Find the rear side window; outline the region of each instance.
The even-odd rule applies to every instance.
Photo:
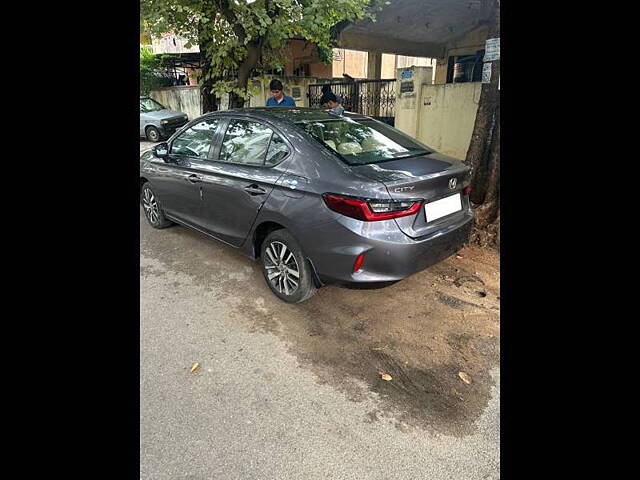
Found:
[[[243,120],[231,120],[224,137],[221,148],[219,160],[232,163],[259,166],[273,166],[280,162],[288,153],[288,149],[281,137],[270,128],[258,122]]]
[[[171,147],[171,155],[194,157],[204,159],[208,157],[209,150],[211,146],[215,132],[218,126],[219,119],[208,119],[197,123],[186,130],[173,140]]]
[[[265,166],[272,166],[277,164],[281,162],[289,153],[289,149],[287,145],[282,138],[278,134],[274,132],[271,138],[271,141],[267,153],[265,161]]]

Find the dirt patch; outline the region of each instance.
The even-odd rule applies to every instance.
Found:
[[[157,258],[170,269],[185,272],[203,286],[216,284],[215,301],[234,301],[240,324],[249,331],[271,332],[285,341],[302,366],[314,371],[319,383],[332,385],[344,392],[354,401],[360,401],[374,393],[379,398],[378,409],[364,414],[363,422],[390,421],[403,431],[416,427],[458,436],[474,433],[474,423],[486,408],[493,383],[489,371],[499,363],[499,257],[495,251],[470,247],[442,262],[401,282],[380,290],[350,290],[330,286],[320,289],[315,296],[303,304],[291,305],[279,301],[266,286],[257,264],[243,257],[235,250],[182,227],[175,227],[141,239],[141,251]],[[380,378],[380,370],[389,373],[393,380],[385,381]],[[459,372],[465,372],[471,380],[468,384],[461,379]]]
[[[294,306],[277,303],[277,310],[268,308],[274,303],[268,298],[262,311],[249,304],[240,307],[243,316],[253,318],[253,328],[263,327],[284,339],[303,364],[314,371],[321,381],[335,386],[347,393],[353,401],[361,400],[363,393],[359,382],[364,382],[381,400],[379,410],[367,413],[367,423],[383,418],[392,419],[399,428],[418,427],[458,436],[474,432],[474,423],[486,407],[492,382],[489,370],[499,362],[499,283],[497,254],[491,259],[469,247],[463,251],[463,259],[451,258],[433,268],[382,290],[350,290],[333,287],[324,287],[308,302]],[[477,278],[468,282],[447,281],[443,277],[458,278],[465,272]],[[472,378],[471,384],[465,384],[457,374],[462,371]],[[387,372],[394,378],[387,382],[380,378],[379,371]]]

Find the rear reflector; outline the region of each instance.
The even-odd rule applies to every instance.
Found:
[[[364,259],[364,253],[363,253],[359,255],[356,260],[353,269],[353,273],[357,273],[360,269]]]
[[[385,220],[412,215],[417,212],[422,204],[422,201],[391,201],[367,200],[348,197],[328,193],[323,195],[324,201],[328,208],[349,217],[364,221],[374,221]]]
[[[473,186],[469,185],[463,189],[463,194],[464,196],[468,196],[471,192],[472,191],[472,187]]]

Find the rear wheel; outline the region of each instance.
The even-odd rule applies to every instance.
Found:
[[[311,268],[305,257],[301,247],[295,239],[287,231],[282,229],[270,233],[265,239],[261,247],[261,257],[263,268],[263,274],[268,285],[272,292],[282,300],[289,303],[300,303],[310,298],[315,293],[316,289],[312,276]]]
[[[159,142],[162,138],[160,133],[158,129],[153,126],[151,126],[146,128],[146,136],[149,141],[154,142]]]
[[[158,201],[157,197],[153,191],[150,184],[147,182],[142,186],[141,197],[141,202],[146,217],[151,226],[158,229],[166,228],[172,225],[173,223],[165,218],[164,213]]]

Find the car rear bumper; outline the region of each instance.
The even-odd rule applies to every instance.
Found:
[[[472,223],[472,214],[470,209],[462,212],[444,226],[426,237],[417,239],[412,239],[400,231],[394,221],[372,222],[361,222],[343,217],[339,219],[341,226],[338,233],[332,228],[333,235],[323,235],[321,242],[322,247],[314,249],[311,259],[321,282],[361,288],[374,288],[389,285],[427,268],[449,257],[459,250],[468,239]],[[364,260],[359,272],[353,273],[355,259],[364,252]]]

